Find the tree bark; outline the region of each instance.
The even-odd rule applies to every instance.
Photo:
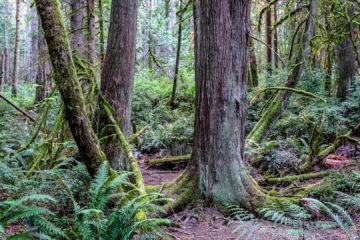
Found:
[[[54,69],[54,76],[55,82],[59,89],[65,107],[64,112],[73,136],[78,147],[83,160],[90,174],[93,176],[102,162],[107,159],[101,149],[88,117],[80,84],[78,80],[74,64],[72,58],[71,51],[66,30],[59,7],[58,0],[36,0],[37,10],[41,20],[49,52]]]
[[[240,0],[200,0],[200,26],[195,26],[199,39],[195,39],[195,61],[196,71],[195,75],[196,83],[196,100],[194,141],[192,157],[188,168],[185,173],[191,179],[196,178],[200,192],[209,201],[225,203],[235,203],[250,209],[264,203],[266,199],[257,185],[248,174],[243,161],[245,141],[245,125],[249,46],[250,14],[250,1]],[[189,193],[191,199],[196,191],[192,188]],[[196,16],[194,24],[198,21]]]
[[[258,85],[258,79],[257,64],[255,52],[254,40],[250,40],[250,64],[249,81],[249,87],[257,87]]]
[[[38,57],[37,50],[38,52],[37,46],[38,48],[38,43],[37,32],[38,34],[37,27],[37,17],[36,10],[33,6],[32,8],[30,8],[31,17],[30,26],[31,37],[30,58],[30,80],[33,82],[37,75],[37,70],[38,60],[37,55]]]
[[[94,1],[95,0],[87,0],[87,11],[88,31],[88,54],[89,60],[92,65],[95,65],[96,63],[96,44],[95,46],[96,41],[95,36],[96,38],[95,20]]]
[[[4,26],[4,42],[5,62],[5,66],[4,83],[8,84],[9,86],[10,82],[10,65],[9,46],[9,7],[8,0],[5,0],[5,7]]]
[[[176,105],[175,107],[174,100],[175,102],[177,84],[179,68],[180,60],[181,47],[182,33],[182,14],[180,14],[179,17],[179,22],[178,37],[177,46],[176,59],[174,72],[173,85],[172,93],[170,101],[170,105],[172,109],[175,109]],[[181,10],[183,1],[181,0],[180,1],[180,5],[179,9]]]
[[[5,78],[5,63],[6,59],[4,51],[2,51],[1,54],[1,62],[0,77],[0,93],[2,92],[3,88],[3,86]]]
[[[85,40],[84,42],[83,18],[84,14],[83,10],[84,0],[71,0],[71,11],[76,13],[71,16],[71,38],[70,36],[71,42],[71,47],[74,52],[78,57],[83,58],[84,56],[84,46]]]
[[[98,4],[99,10],[99,23],[100,41],[100,51],[101,69],[103,64],[105,56],[105,48],[104,31],[104,26],[103,9],[103,4],[102,0],[99,0]]]
[[[172,51],[171,42],[172,36],[172,32],[174,27],[175,19],[176,18],[174,8],[174,4],[173,0],[166,0],[165,3],[165,16],[167,20],[166,23],[166,31],[168,35],[169,39],[166,43],[164,51],[164,59],[167,60],[168,60],[170,56]]]
[[[267,42],[266,51],[266,68],[269,75],[271,75],[272,71],[272,53],[271,48],[272,44],[271,27],[271,8],[269,8],[266,12],[265,26],[266,44]],[[270,1],[271,0],[267,0],[268,4]]]
[[[12,86],[12,97],[16,97],[17,93],[18,71],[19,59],[20,55],[20,51],[19,47],[20,41],[20,14],[21,2],[20,0],[16,0],[16,27],[15,40],[14,59],[13,75]]]
[[[274,51],[277,52],[278,52],[278,32],[276,27],[274,30],[273,43],[274,41]],[[274,68],[277,69],[278,69],[278,65],[279,59],[277,55],[275,53],[274,55]],[[276,23],[278,19],[277,18],[277,3],[274,3],[274,20]]]
[[[36,90],[34,104],[36,104],[42,102],[45,97],[45,89],[46,81],[47,77],[45,71],[45,66],[48,56],[47,47],[45,37],[43,33],[42,34],[41,21],[39,17],[38,21],[39,29],[39,33],[41,33],[41,36],[39,36],[38,41],[38,54],[37,59],[38,57],[38,62],[36,80],[36,86],[37,84]]]
[[[120,127],[127,139],[131,132],[130,124],[131,110],[132,104],[131,104],[134,81],[136,40],[137,14],[137,0],[119,0],[117,1],[112,1],[110,21],[107,49],[103,66],[101,81],[101,91],[106,99],[115,110],[115,117],[117,121],[121,121]],[[105,152],[110,163],[115,168],[121,167],[127,169],[128,163],[124,162],[126,158],[120,157],[118,149],[119,141],[106,143]],[[107,122],[106,117],[101,119],[106,126]]]
[[[341,41],[337,47],[338,59],[338,75],[336,83],[336,97],[343,100],[349,96],[351,83],[355,80],[356,69],[355,65],[356,61],[351,39],[347,38]]]
[[[295,52],[292,56],[296,59],[293,61],[293,66],[287,79],[283,87],[294,88],[299,80],[303,69],[302,61],[308,62],[310,54],[310,41],[313,36],[316,20],[317,4],[317,0],[310,0],[310,15],[307,21],[306,27],[304,35],[298,35],[297,40],[297,45],[301,45],[302,41],[302,47],[297,47]],[[289,100],[292,94],[292,91],[281,91],[275,95],[274,100],[270,104],[264,114],[251,131],[247,137],[247,139],[256,143],[261,143],[265,139],[266,139],[274,125],[276,124],[280,116],[282,111],[286,108]]]

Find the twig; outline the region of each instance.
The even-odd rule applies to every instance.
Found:
[[[263,44],[270,49],[278,56],[280,60],[284,65],[284,66],[288,66],[287,65],[279,54],[270,46],[266,43],[259,39],[249,34],[250,37],[259,42]]]
[[[23,110],[19,107],[17,106],[13,103],[7,98],[0,93],[0,97],[3,99],[13,107],[20,112],[25,116],[29,118],[30,120],[34,122],[35,121],[34,116],[33,118],[30,114]]]

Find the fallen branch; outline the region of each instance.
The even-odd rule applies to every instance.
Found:
[[[328,171],[324,171],[313,173],[302,174],[298,175],[288,176],[277,178],[269,177],[262,180],[258,180],[259,185],[260,184],[273,183],[280,183],[287,182],[302,181],[307,180],[315,178],[320,178],[329,175],[331,171],[327,170]]]
[[[187,154],[189,155],[177,156],[171,156],[164,158],[149,160],[149,165],[152,165],[162,163],[173,163],[188,162],[190,160],[191,156],[191,154]]]
[[[4,100],[17,110],[22,113],[22,114],[28,118],[32,121],[34,122],[35,121],[34,117],[33,117],[28,113],[13,103],[7,98],[0,93],[0,98],[4,99]]]

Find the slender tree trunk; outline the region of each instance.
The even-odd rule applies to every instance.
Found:
[[[30,29],[31,35],[31,39],[30,58],[30,80],[33,82],[37,75],[37,69],[38,61],[37,55],[38,48],[37,50],[38,45],[38,41],[37,32],[38,34],[37,27],[37,16],[35,7],[32,7],[30,10],[31,16]]]
[[[105,55],[105,48],[104,31],[104,27],[103,10],[103,4],[102,0],[99,0],[98,4],[99,12],[99,23],[100,41],[100,52],[101,68],[102,66],[104,61]]]
[[[94,0],[87,0],[87,10],[88,30],[88,50],[89,60],[92,65],[95,65],[96,63],[96,41],[95,36],[96,38],[95,19],[94,4]]]
[[[137,5],[138,6],[137,0],[119,0],[117,1],[112,1],[109,32],[106,52],[101,79],[101,91],[107,100],[115,110],[115,116],[116,120],[121,121],[121,129],[127,138],[131,132],[130,124],[131,110],[132,104],[131,104],[134,80],[136,45]],[[127,162],[125,162],[125,158],[121,156],[118,149],[119,141],[113,142],[110,137],[109,143],[106,143],[105,152],[110,163],[116,170],[119,166],[128,170],[129,167]],[[107,121],[102,123],[106,125]],[[103,119],[107,119],[105,116]]]
[[[39,35],[38,42],[38,54],[37,59],[38,57],[38,62],[36,80],[36,84],[37,84],[34,103],[35,104],[42,102],[45,97],[46,74],[44,69],[45,67],[45,61],[47,61],[47,59],[48,55],[46,42],[44,34],[42,33],[41,21],[40,16],[38,19],[38,26],[39,31],[38,32],[43,34]]]
[[[170,101],[170,105],[172,109],[175,109],[175,101],[177,84],[179,68],[180,60],[181,47],[182,33],[182,14],[180,14],[179,17],[179,21],[178,38],[177,47],[176,58],[174,74],[173,82],[173,86],[172,93]],[[180,8],[181,10],[182,6],[183,1],[181,0],[180,1]]]
[[[273,38],[274,44],[274,51],[278,52],[278,33],[277,29],[274,29],[274,40]],[[277,55],[275,53],[274,55],[274,68],[277,69],[278,69],[278,64],[279,60]],[[274,20],[276,23],[278,19],[277,18],[277,3],[275,3],[274,6]]]
[[[20,14],[21,2],[20,0],[16,0],[16,29],[15,40],[14,59],[13,79],[12,84],[12,96],[15,97],[16,97],[17,93],[17,87],[18,77],[19,71],[18,73],[20,52],[19,46],[20,42]]]
[[[94,175],[102,162],[107,159],[101,149],[88,117],[80,84],[78,80],[74,64],[72,60],[71,49],[69,43],[67,34],[60,10],[58,0],[36,0],[37,10],[41,20],[49,52],[54,69],[54,78],[60,92],[65,108],[65,117],[69,124],[71,131],[83,160],[90,174]]]
[[[305,32],[303,35],[298,35],[297,39],[297,45],[303,43],[302,48],[298,47],[294,53],[295,60],[293,60],[293,66],[287,79],[283,87],[294,88],[299,80],[303,69],[302,61],[308,62],[310,54],[310,41],[313,36],[316,20],[317,4],[317,0],[310,0],[310,15],[307,22]],[[247,137],[247,139],[252,141],[256,143],[261,143],[268,135],[273,127],[277,122],[282,112],[287,106],[289,100],[293,92],[287,91],[281,91],[275,95],[273,100],[267,109],[264,114],[251,131]]]
[[[269,8],[266,12],[265,31],[267,47],[266,48],[266,68],[269,76],[272,72],[272,52],[271,48],[272,44],[272,38],[270,30],[271,28],[271,8]],[[268,4],[270,1],[271,0],[267,0]]]
[[[325,78],[325,83],[324,85],[325,91],[328,97],[332,96],[331,95],[331,85],[332,67],[332,57],[331,50],[329,49],[327,49],[325,59],[324,66],[326,75]]]
[[[257,62],[255,52],[254,40],[250,40],[250,66],[249,79],[251,79],[251,86],[249,82],[249,87],[257,87],[258,85],[258,77],[257,66]]]
[[[156,39],[155,56],[158,57],[160,56],[161,50],[160,32],[160,26],[162,10],[161,5],[161,0],[157,0],[156,4],[157,18],[157,26]]]
[[[84,40],[83,19],[84,13],[83,8],[84,4],[84,0],[71,0],[71,11],[76,13],[71,15],[71,39],[71,47],[74,52],[78,57],[83,58],[84,56],[84,46],[85,42]]]
[[[332,67],[332,54],[330,46],[326,49],[324,67],[326,75],[325,78],[324,87],[328,97],[332,96],[331,95],[331,85]],[[325,18],[325,25],[327,33],[330,33],[330,25],[329,20],[327,15]],[[327,11],[327,14],[330,14],[330,11]]]
[[[175,19],[174,3],[173,0],[166,0],[165,3],[165,16],[167,20],[166,23],[166,31],[168,35],[169,39],[166,43],[164,51],[164,59],[167,60],[168,60],[171,54],[172,50],[171,42],[172,36],[172,32],[174,27]]]
[[[4,51],[2,51],[1,54],[1,62],[0,77],[0,93],[2,92],[5,78],[5,63],[6,59]]]
[[[4,38],[5,64],[5,78],[4,83],[5,83],[9,85],[10,83],[10,64],[9,45],[9,9],[8,0],[5,0],[5,8],[4,27]]]

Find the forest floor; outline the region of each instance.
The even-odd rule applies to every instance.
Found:
[[[164,230],[175,240],[227,240],[238,239],[283,240],[344,240],[349,239],[341,229],[337,228],[323,230],[315,229],[307,229],[307,234],[303,238],[298,235],[291,235],[292,227],[277,224],[264,220],[257,220],[255,224],[247,222],[236,221],[220,212],[215,206],[209,206],[185,210],[181,212],[175,213],[168,217],[172,221],[179,224],[180,228],[169,227]],[[163,166],[155,168],[147,166],[146,162],[151,159],[161,158],[160,154],[146,155],[139,154],[138,160],[143,173],[144,180],[146,185],[159,185],[163,183],[173,181],[184,169],[185,165],[180,164]],[[342,156],[360,158],[360,153],[355,148],[350,145],[344,145],[337,148],[336,153]],[[252,229],[247,233],[238,238],[243,232]],[[360,222],[357,220],[359,226],[360,228]]]

